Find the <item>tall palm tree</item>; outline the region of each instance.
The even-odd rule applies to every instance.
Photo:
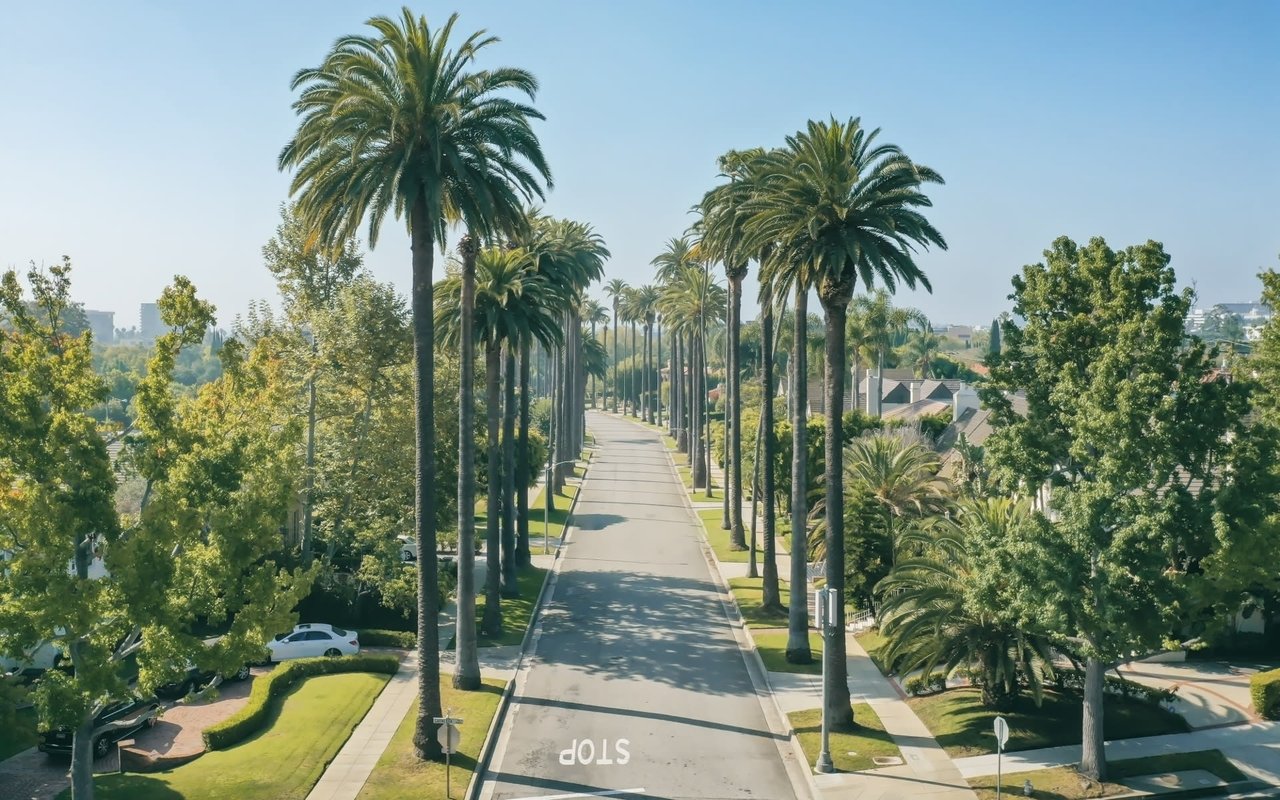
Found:
[[[388,210],[407,221],[411,240],[415,398],[415,530],[418,552],[419,708],[414,737],[415,750],[422,759],[441,756],[434,719],[440,715],[437,576],[434,493],[433,369],[433,265],[435,248],[444,242],[447,223],[460,219],[471,232],[490,237],[518,215],[523,204],[550,185],[550,172],[531,123],[543,116],[511,95],[534,98],[538,82],[528,71],[512,68],[474,70],[475,59],[498,39],[478,31],[454,46],[450,39],[457,15],[436,30],[406,7],[398,20],[383,15],[367,20],[374,33],[341,37],[319,67],[299,70],[290,85],[301,92],[293,107],[301,117],[296,133],[279,155],[279,168],[295,170],[290,193],[298,196],[298,210],[326,247],[335,247],[356,233],[367,216],[369,247],[374,247]]]
[[[467,234],[460,241],[457,248],[461,259],[458,312],[458,348],[460,359],[459,394],[458,541],[457,602],[455,644],[457,662],[453,686],[470,692],[480,688],[482,680],[478,659],[478,645],[475,615],[475,489],[474,366],[475,352],[474,339],[475,265],[480,243],[473,237]]]
[[[813,273],[825,315],[825,370],[827,377],[825,462],[827,534],[826,585],[843,597],[844,579],[843,483],[840,474],[844,381],[846,312],[858,281],[869,287],[876,278],[892,289],[900,282],[930,288],[927,278],[914,261],[916,246],[946,246],[942,236],[917,209],[932,204],[920,190],[921,184],[942,182],[937,172],[913,162],[894,145],[876,143],[879,130],[867,132],[856,118],[843,123],[834,120],[808,123],[807,128],[788,137],[784,148],[765,155],[760,189],[749,202],[753,213],[747,224],[750,241],[776,244],[779,263],[785,271],[805,264]],[[836,635],[824,649],[826,712],[833,725],[852,724],[843,635]],[[844,609],[838,604],[834,629],[844,630]]]
[[[913,325],[921,331],[929,330],[928,318],[919,310],[909,307],[898,307],[893,305],[890,294],[879,289],[871,295],[857,298],[854,303],[858,309],[860,321],[864,328],[866,338],[865,347],[876,368],[876,378],[874,387],[868,385],[869,401],[871,390],[876,392],[874,406],[879,410],[882,387],[882,377],[885,355],[892,352],[909,334]]]
[[[728,295],[702,264],[692,264],[684,267],[669,280],[663,289],[661,306],[672,327],[684,336],[689,345],[689,412],[687,424],[690,444],[690,460],[694,487],[706,486],[709,478],[706,460],[708,451],[705,435],[707,385],[706,374],[706,326],[723,320]]]
[[[677,450],[682,453],[688,452],[689,444],[688,434],[689,420],[683,411],[689,397],[684,363],[688,357],[687,348],[681,335],[675,334],[673,329],[673,342],[671,350],[671,379],[672,401],[670,405],[672,433],[677,443]],[[695,246],[689,236],[669,239],[662,252],[649,262],[655,267],[655,275],[661,292],[684,270],[697,265],[697,254]]]
[[[1038,522],[1028,503],[1002,498],[962,500],[956,519],[936,518],[934,524],[913,527],[902,537],[903,557],[877,588],[883,599],[879,616],[881,633],[887,638],[886,662],[902,673],[922,669],[927,676],[940,666],[944,675],[958,668],[971,668],[978,674],[983,705],[999,711],[1011,710],[1024,682],[1039,704],[1046,678],[1053,676],[1050,638],[1022,625],[1002,612],[1011,602],[990,579],[990,554],[1027,537],[1027,530]]]
[[[606,339],[608,332],[607,327],[609,318],[604,306],[595,299],[587,299],[583,306],[583,320],[590,328],[590,338],[597,341],[597,325],[604,325]],[[596,375],[591,372],[591,407],[595,409],[597,393]]]
[[[612,357],[613,375],[613,412],[618,414],[618,399],[620,392],[618,381],[618,335],[619,307],[628,285],[622,279],[613,278],[605,286],[605,293],[610,298],[613,312],[613,332],[614,330]]]
[[[643,326],[642,391],[642,414],[645,422],[654,423],[654,405],[657,401],[656,387],[653,386],[652,339],[653,328],[657,317],[659,294],[657,287],[651,284],[636,288],[633,298],[636,313]]]

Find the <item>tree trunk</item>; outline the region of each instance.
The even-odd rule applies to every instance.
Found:
[[[418,616],[419,704],[414,736],[415,751],[420,759],[436,759],[442,755],[434,718],[441,716],[439,657],[439,598],[435,503],[434,414],[434,380],[433,273],[434,243],[424,198],[419,197],[411,211],[412,268],[412,294],[411,299],[414,348],[415,424],[415,506],[414,523],[417,546],[418,582]]]
[[[807,533],[807,313],[808,288],[796,285],[792,365],[793,393],[795,397],[792,421],[791,508],[791,554],[790,589],[786,659],[789,663],[802,664],[812,663],[812,654],[809,642],[807,559],[808,548]]]
[[[1086,661],[1085,683],[1083,702],[1082,729],[1082,754],[1079,773],[1102,782],[1107,776],[1107,766],[1104,747],[1103,713],[1104,709],[1104,685],[1105,667],[1096,657],[1090,657]]]
[[[775,463],[776,457],[773,435],[775,429],[773,400],[775,395],[774,374],[774,319],[772,298],[765,298],[761,305],[762,378],[764,399],[762,403],[761,430],[763,441],[762,473],[763,529],[762,533],[764,550],[763,571],[762,613],[782,613],[775,549],[776,539],[776,483]]]
[[[614,334],[613,339],[612,359],[613,375],[613,412],[618,414],[618,399],[620,394],[618,360],[618,334],[617,330],[618,312],[618,305],[616,297],[613,304],[613,330]]]
[[[845,321],[849,296],[841,296],[827,302],[824,298],[825,322],[825,369],[827,394],[825,443],[826,537],[826,585],[837,592],[835,632],[826,638],[823,655],[828,719],[833,726],[849,726],[854,722],[847,679],[844,606],[845,588],[844,499],[842,475],[842,414],[844,381]]]
[[[637,326],[632,322],[631,327],[631,354],[632,368],[630,372],[630,389],[628,393],[628,399],[630,403],[630,414],[634,420],[639,418],[640,385],[639,380],[642,376],[642,367],[639,372],[635,369],[638,354],[637,337]]]
[[[519,431],[516,475],[520,476],[516,491],[517,505],[517,532],[516,561],[519,567],[529,566],[531,562],[531,548],[529,538],[529,524],[528,487],[525,483],[526,478],[530,473],[529,450],[530,402],[530,348],[527,343],[522,346],[520,362]]]
[[[753,465],[751,515],[749,549],[749,561],[748,578],[760,578],[756,555],[758,547],[757,529],[758,525],[758,513],[757,508],[761,492],[761,474],[760,469],[762,458],[763,435],[762,437],[763,413],[762,407],[762,414],[757,426]]]
[[[475,261],[478,242],[469,234],[457,245],[462,257],[462,275],[460,321],[459,434],[459,459],[457,493],[458,517],[457,604],[455,642],[457,666],[453,681],[454,688],[471,691],[480,688],[482,682],[479,664],[475,606],[475,481],[474,370],[475,351],[474,334]]]
[[[481,624],[481,632],[490,639],[501,637],[503,626],[500,606],[501,586],[501,519],[502,463],[499,431],[501,402],[500,392],[501,376],[501,355],[499,343],[491,341],[486,344],[486,384],[487,456],[488,479],[486,513],[486,603]]]
[[[591,408],[596,408],[597,387],[596,376],[592,373],[591,380]],[[596,322],[592,320],[591,327],[591,336],[593,341],[597,340],[597,333]]]
[[[661,368],[662,364],[662,352],[661,321],[660,319],[655,323],[656,339],[655,372],[656,389],[654,402],[656,415],[656,423],[660,428],[663,424],[663,414]]]
[[[501,541],[502,550],[501,554],[502,572],[501,592],[504,597],[518,597],[520,593],[518,585],[516,547],[515,512],[516,477],[515,468],[516,379],[516,360],[512,341],[505,344],[505,363],[502,448],[503,452],[503,466],[502,495],[503,503]]]
[[[562,452],[558,446],[559,427],[558,390],[559,382],[558,378],[559,360],[557,356],[550,368],[551,375],[550,379],[552,406],[551,413],[549,417],[548,446],[548,459],[544,473],[546,484],[543,491],[545,507],[554,513],[555,509],[555,472],[550,466],[560,460]],[[544,540],[547,535],[544,529]]]
[[[687,377],[685,371],[686,349],[684,333],[677,333],[673,345],[673,377],[675,401],[673,407],[673,416],[675,420],[675,428],[674,433],[678,452],[687,454],[688,450]]]
[[[690,406],[691,410],[691,473],[694,490],[700,487],[705,488],[707,483],[706,462],[704,455],[703,428],[703,418],[706,414],[705,401],[705,391],[703,380],[704,355],[700,340],[695,334],[691,344],[690,353],[692,368],[691,382],[693,390]]]
[[[704,322],[700,337],[701,391],[700,395],[703,403],[704,439],[703,451],[705,462],[706,493],[708,498],[713,498],[714,484],[711,475],[712,458],[711,437],[711,414],[712,410],[709,399],[709,364],[706,344],[707,340],[706,326]]]
[[[745,532],[741,514],[743,504],[741,459],[742,455],[741,416],[741,390],[740,345],[742,279],[740,275],[731,279],[729,317],[727,332],[728,340],[727,384],[729,404],[727,419],[729,475],[727,490],[729,496],[731,535],[731,549],[742,549],[746,547]]]
[[[313,558],[313,534],[315,475],[316,432],[317,418],[317,398],[315,364],[318,358],[314,341],[311,342],[312,367],[308,379],[308,395],[307,432],[304,499],[305,497],[301,559],[304,568],[310,568]]]

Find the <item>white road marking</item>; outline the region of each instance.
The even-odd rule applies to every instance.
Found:
[[[533,796],[522,798],[514,798],[511,800],[572,800],[576,798],[609,797],[624,794],[643,794],[647,791],[643,788],[635,788],[631,789],[602,791],[604,792],[577,793],[539,796]]]

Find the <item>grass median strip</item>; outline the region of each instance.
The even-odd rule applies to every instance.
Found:
[[[934,695],[912,698],[907,702],[951,757],[964,757],[994,753],[996,748],[992,725],[996,711],[982,707],[979,688],[962,687],[948,690]],[[1010,737],[1006,752],[1081,743],[1082,704],[1079,694],[1047,690],[1039,707],[1028,697],[1020,698],[1014,710],[1000,713],[1009,723]],[[1181,716],[1141,699],[1107,695],[1104,705],[1104,727],[1110,740],[1186,732],[1190,729]]]
[[[793,664],[786,661],[787,631],[752,632],[751,636],[767,671],[821,675],[823,646],[822,637],[816,630],[808,632],[812,658],[811,664]]]
[[[1072,766],[1010,774],[1001,779],[1002,794],[1006,796],[1021,796],[1024,782],[1029,780],[1034,788],[1034,797],[1052,800],[1083,800],[1087,798],[1099,798],[1133,791],[1119,781],[1131,778],[1194,770],[1205,770],[1228,783],[1243,780],[1247,777],[1217,749],[1113,761],[1108,764],[1108,781],[1100,783],[1085,779]],[[996,798],[996,776],[983,776],[968,781],[980,798]]]
[[[209,752],[190,763],[164,772],[102,776],[95,779],[96,797],[100,800],[204,800],[208,798],[236,798],[240,800],[303,800],[367,712],[389,678],[385,674],[351,673],[312,677],[297,685],[278,707],[266,729],[229,749]],[[69,789],[59,797],[68,798]]]
[[[838,771],[851,772],[872,769],[883,766],[875,763],[874,758],[901,759],[901,751],[885,730],[881,721],[870,706],[864,703],[857,703],[853,705],[855,724],[851,729],[833,728],[830,733],[830,751],[833,763]],[[821,747],[821,711],[817,709],[790,713],[788,717],[811,766],[816,761]]]
[[[418,800],[445,796],[445,766],[443,762],[425,762],[418,759],[412,742],[418,707],[416,700],[382,755],[365,785],[358,796],[359,800]],[[441,680],[442,708],[449,710],[453,717],[462,719],[459,752],[451,756],[453,797],[461,797],[473,772],[487,732],[505,686],[505,682],[486,678],[480,691],[468,692],[453,689],[451,676],[445,675]]]
[[[788,605],[790,600],[789,583],[779,580],[781,611],[771,613],[767,613],[762,609],[763,595],[763,578],[730,578],[729,585],[747,626],[753,628],[769,628],[786,627],[788,620]]]
[[[516,598],[502,598],[500,603],[503,626],[502,636],[495,638],[489,638],[480,633],[478,643],[480,647],[519,645],[523,639],[548,570],[534,566],[519,569],[518,580],[520,596]],[[482,619],[486,605],[483,593],[476,598],[476,612],[477,628]],[[457,643],[450,642],[451,648]]]

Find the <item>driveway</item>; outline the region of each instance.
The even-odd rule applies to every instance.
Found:
[[[534,655],[517,678],[515,692],[480,797],[496,800],[548,797],[696,798],[788,800],[795,797],[780,750],[788,740],[770,728],[703,554],[701,538],[657,434],[606,415],[592,414],[589,421],[599,447],[580,492],[571,538],[535,629]]]
[[[1249,686],[1250,677],[1260,669],[1258,665],[1203,661],[1184,661],[1180,662],[1136,662],[1121,666],[1120,673],[1131,681],[1161,688],[1176,687],[1177,693],[1174,710],[1183,715],[1193,729],[1244,723],[1259,719],[1252,708]]]

